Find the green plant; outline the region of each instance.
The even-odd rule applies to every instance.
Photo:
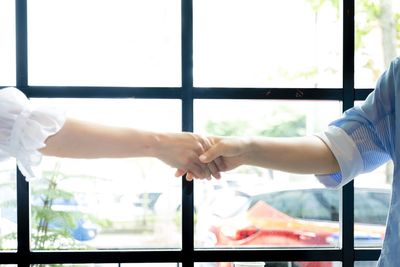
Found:
[[[91,183],[100,178],[83,175],[74,176],[68,175],[60,171],[60,164],[56,163],[54,169],[43,173],[43,178],[39,180],[35,186],[32,186],[31,197],[32,231],[31,235],[33,248],[38,250],[47,249],[88,249],[88,244],[79,241],[85,241],[93,239],[97,233],[97,228],[107,226],[110,222],[104,219],[100,219],[95,215],[81,211],[82,206],[76,201],[76,193],[66,190],[61,185],[64,180],[78,178],[75,182],[81,182],[85,179]]]
[[[72,211],[58,210],[53,208],[54,202],[58,199],[62,199],[65,201],[72,201],[74,197],[72,193],[63,190],[58,187],[59,182],[66,178],[64,174],[59,171],[59,164],[56,164],[55,168],[53,171],[45,173],[44,177],[42,182],[44,186],[31,192],[32,199],[37,199],[41,205],[31,205],[33,230],[31,236],[33,243],[33,248],[38,250],[47,249],[54,249],[66,247],[78,247],[77,242],[71,237],[71,233],[70,231],[76,227],[76,221],[84,215],[78,211]]]

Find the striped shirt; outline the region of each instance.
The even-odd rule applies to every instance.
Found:
[[[388,69],[382,74],[377,83],[375,90],[370,94],[362,105],[345,111],[341,118],[332,122],[323,134],[319,135],[330,148],[335,156],[340,166],[340,172],[317,177],[327,187],[338,187],[342,186],[360,174],[372,171],[389,160],[393,160],[394,166],[394,174],[392,188],[392,196],[383,246],[378,265],[387,267],[400,266],[400,183],[399,170],[400,150],[395,148],[399,146],[400,130],[400,107],[400,57],[393,61]]]

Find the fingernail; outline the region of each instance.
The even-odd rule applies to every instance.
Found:
[[[200,161],[205,161],[206,160],[206,156],[204,154],[199,157]]]

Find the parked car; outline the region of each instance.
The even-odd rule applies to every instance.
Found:
[[[94,239],[97,235],[99,231],[99,226],[84,217],[85,213],[79,202],[74,198],[74,197],[66,198],[59,197],[52,199],[51,209],[53,213],[44,216],[46,217],[49,216],[50,219],[43,221],[43,219],[38,222],[38,227],[42,226],[43,223],[46,223],[49,230],[66,230],[72,238],[78,241],[88,241]],[[44,209],[43,198],[39,196],[32,196],[32,209],[35,208]]]
[[[323,188],[311,188],[298,190],[285,190],[253,195],[249,195],[239,191],[231,192],[231,197],[227,198],[226,194],[217,195],[212,205],[213,209],[212,219],[208,218],[212,225],[208,229],[207,240],[208,246],[223,247],[338,247],[340,234],[339,211],[340,196],[339,191]],[[390,199],[390,190],[363,188],[355,188],[354,207],[354,218],[355,224],[354,228],[355,246],[376,247],[381,245],[384,237],[385,225]],[[329,262],[297,262],[287,266],[311,267],[329,267],[334,266]],[[232,263],[221,263],[219,267],[231,267]],[[270,263],[266,266],[276,266]]]
[[[97,235],[99,231],[99,226],[84,218],[84,213],[80,210],[81,208],[75,198],[56,198],[52,200],[51,209],[50,211],[43,211],[43,198],[40,196],[34,195],[31,200],[32,210],[36,209],[42,211],[42,217],[47,219],[39,220],[36,225],[32,224],[33,229],[45,226],[48,230],[54,231],[65,230],[72,239],[79,241],[88,241],[94,239]],[[2,219],[12,225],[16,225],[17,221],[17,214],[16,207],[8,207],[1,210]],[[16,232],[16,226],[11,228]]]

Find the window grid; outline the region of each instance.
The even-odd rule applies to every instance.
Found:
[[[307,99],[316,100],[338,100],[343,102],[343,110],[353,107],[355,101],[364,99],[373,89],[354,89],[354,0],[343,0],[343,88],[314,89],[308,88],[193,88],[193,0],[181,0],[182,32],[182,87],[170,87],[166,88],[152,87],[86,87],[72,86],[65,87],[55,86],[28,86],[27,49],[27,0],[16,0],[16,85],[29,97],[38,97],[121,98],[135,97],[140,98],[166,98],[182,100],[182,131],[193,131],[193,99],[289,99],[294,101]],[[183,267],[193,267],[195,262],[246,261],[340,261],[344,267],[353,266],[353,261],[368,261],[377,260],[381,249],[354,249],[354,211],[353,207],[354,193],[354,186],[352,181],[342,189],[342,245],[341,249],[251,249],[204,249],[194,250],[193,197],[193,183],[183,181],[182,200],[182,250],[150,251],[79,251],[34,252],[30,251],[30,222],[29,185],[18,170],[17,176],[18,234],[18,247],[17,252],[0,252],[0,264],[17,264],[21,266],[27,266],[31,264],[72,263],[102,263],[181,262]]]

